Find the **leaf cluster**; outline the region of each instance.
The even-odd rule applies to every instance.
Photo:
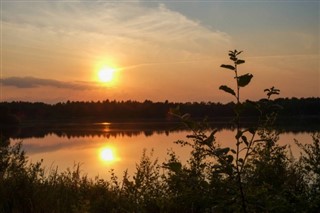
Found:
[[[253,75],[249,73],[241,75],[239,75],[238,70],[238,65],[244,64],[245,62],[246,61],[238,58],[238,56],[243,52],[241,51],[233,50],[235,51],[229,51],[230,60],[233,62],[233,65],[229,64],[222,64],[221,67],[226,69],[234,71],[236,82],[237,92],[235,92],[235,90],[226,85],[223,85],[218,88],[234,96],[237,100],[238,103],[239,101],[240,96],[239,91],[240,87],[244,87],[248,85],[250,82],[253,76]]]

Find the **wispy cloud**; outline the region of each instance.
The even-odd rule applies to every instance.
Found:
[[[181,60],[191,60],[212,57],[230,47],[232,38],[226,33],[216,30],[209,29],[203,26],[199,22],[190,19],[182,14],[169,9],[163,4],[156,4],[149,6],[142,2],[128,1],[130,2],[113,2],[103,1],[99,2],[75,1],[71,2],[53,1],[46,1],[48,2],[4,3],[4,12],[3,16],[4,26],[8,36],[4,38],[10,40],[9,35],[11,36],[25,34],[25,39],[29,39],[33,48],[38,46],[52,48],[48,46],[47,42],[51,42],[62,47],[55,53],[60,53],[65,50],[71,49],[78,54],[83,54],[87,56],[92,56],[100,54],[109,55],[119,58],[131,58],[138,63]]]
[[[51,87],[64,89],[79,90],[86,90],[95,88],[94,86],[88,83],[82,82],[66,82],[55,80],[50,79],[46,79],[31,77],[10,77],[6,78],[0,79],[1,84],[4,86],[10,86],[23,89],[30,88],[34,88],[46,86]]]

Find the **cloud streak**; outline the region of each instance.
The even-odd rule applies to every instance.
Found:
[[[154,5],[151,7],[146,6],[143,2],[85,2],[81,1],[77,2],[49,2],[40,3],[19,3],[20,7],[16,4],[4,3],[5,11],[3,18],[6,27],[14,34],[22,28],[31,32],[30,37],[35,39],[31,41],[35,47],[41,43],[42,38],[36,39],[41,35],[46,37],[45,41],[52,39],[59,35],[59,43],[65,46],[77,49],[82,48],[81,53],[83,51],[93,55],[99,53],[112,54],[120,57],[124,55],[139,56],[141,60],[145,59],[161,61],[171,60],[174,58],[180,60],[205,57],[218,53],[228,48],[231,42],[231,38],[227,33],[216,30],[212,30],[203,26],[198,22],[190,19],[180,13],[170,10],[163,4]],[[83,44],[79,47],[79,43]]]
[[[50,79],[46,79],[31,77],[10,77],[6,78],[0,79],[2,86],[10,86],[22,89],[35,88],[46,86],[51,87],[63,89],[78,90],[86,90],[93,89],[96,87],[89,83],[81,82],[66,82]]]

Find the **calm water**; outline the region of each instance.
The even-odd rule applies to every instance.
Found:
[[[79,162],[82,173],[92,177],[99,176],[105,178],[109,176],[109,171],[113,168],[118,176],[122,176],[123,172],[127,169],[131,177],[135,169],[136,164],[140,159],[144,149],[149,153],[153,151],[153,159],[157,159],[162,163],[168,158],[167,154],[169,150],[174,150],[182,161],[187,161],[190,151],[189,147],[182,147],[174,143],[174,141],[185,139],[190,132],[172,126],[162,125],[145,125],[131,123],[124,125],[118,125],[106,123],[101,124],[71,125],[63,126],[53,126],[32,127],[21,130],[14,136],[10,139],[14,143],[23,140],[23,147],[30,161],[35,162],[43,159],[43,164],[48,170],[58,168],[59,172],[72,167]],[[299,156],[299,151],[294,143],[294,138],[303,143],[310,143],[312,132],[288,131],[281,134],[279,143],[283,145],[288,144],[290,145],[295,156]],[[227,146],[234,147],[234,131],[222,127],[216,135],[217,141],[223,146]]]

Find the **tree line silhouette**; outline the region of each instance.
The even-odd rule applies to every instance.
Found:
[[[189,102],[181,103],[165,101],[166,102],[153,102],[149,100],[142,102],[129,100],[127,101],[105,100],[96,102],[90,101],[73,101],[61,102],[54,104],[48,104],[40,102],[4,102],[0,103],[0,116],[2,124],[16,123],[12,120],[17,120],[22,122],[27,121],[33,121],[50,120],[63,121],[67,120],[74,121],[128,121],[132,120],[147,121],[153,120],[170,121],[174,119],[169,112],[173,109],[178,109],[182,112],[191,114],[194,119],[202,119],[206,117],[209,121],[225,122],[227,118],[235,116],[234,111],[235,102],[230,102],[225,104],[210,102]],[[318,123],[320,115],[320,98],[315,98],[280,98],[273,100],[273,104],[281,106],[278,119],[284,122],[293,118],[300,120],[298,121],[306,120],[310,123]],[[254,107],[250,107],[250,102],[248,101],[248,105],[243,113],[244,117],[249,119],[253,119],[259,115]],[[264,98],[254,103],[263,103]]]

